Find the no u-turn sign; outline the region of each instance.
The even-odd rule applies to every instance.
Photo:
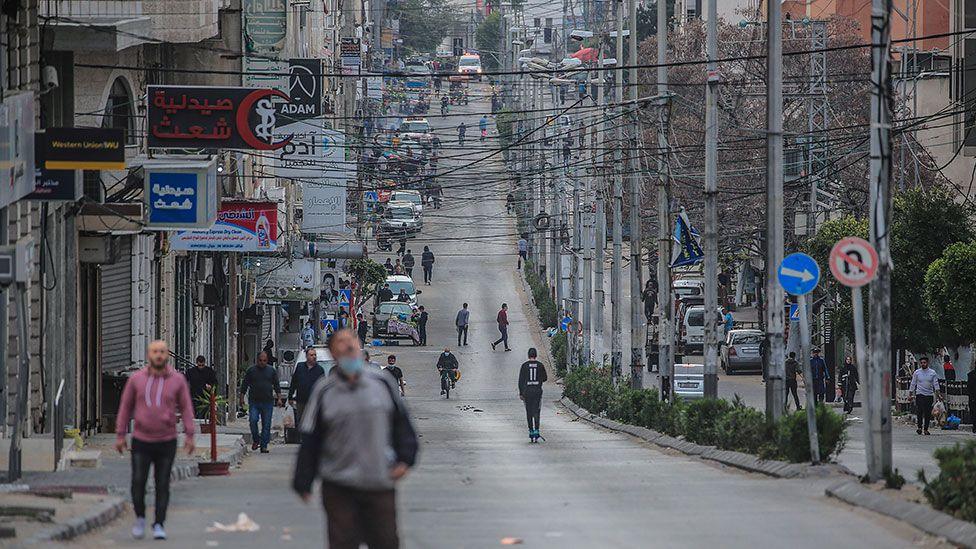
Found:
[[[829,267],[834,277],[842,284],[849,287],[860,287],[869,283],[875,278],[879,263],[879,258],[877,252],[869,242],[857,237],[848,237],[839,241],[833,246],[829,260]]]

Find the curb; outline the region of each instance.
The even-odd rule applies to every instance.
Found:
[[[918,529],[927,533],[944,538],[955,545],[968,548],[976,548],[976,525],[953,517],[924,505],[887,497],[881,493],[867,488],[855,481],[848,480],[826,488],[825,494],[856,507],[860,507],[905,522]]]
[[[23,542],[18,546],[29,546],[49,543],[55,541],[61,541],[68,540],[92,531],[107,524],[122,514],[126,507],[126,502],[122,498],[112,497],[107,501],[103,502],[84,515],[75,517],[64,523],[38,533]]]
[[[846,468],[836,464],[817,465],[790,463],[777,460],[764,460],[750,454],[719,449],[713,446],[705,446],[672,437],[647,428],[621,423],[604,417],[598,416],[579,406],[564,396],[559,402],[581,419],[611,430],[626,433],[661,447],[673,449],[684,454],[718,462],[736,468],[777,478],[788,478],[829,477],[839,475],[854,475]]]

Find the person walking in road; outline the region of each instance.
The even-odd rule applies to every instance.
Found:
[[[247,395],[249,410],[249,422],[252,438],[252,450],[260,449],[260,453],[269,453],[268,446],[270,439],[273,408],[275,403],[281,396],[279,379],[277,371],[274,367],[269,366],[267,352],[261,352],[258,356],[256,365],[249,368],[246,372],[242,381],[240,392],[242,401]],[[261,423],[261,432],[257,432],[259,419]]]
[[[387,358],[387,364],[384,369],[386,373],[392,376],[399,390],[401,396],[405,396],[405,382],[402,370],[396,365],[397,357],[391,354]]]
[[[294,410],[295,425],[299,425],[313,387],[320,377],[325,375],[324,366],[318,361],[316,349],[310,348],[306,350],[304,362],[297,363],[292,376],[287,397]]]
[[[167,537],[164,529],[170,493],[169,486],[172,466],[175,460],[177,445],[177,413],[181,414],[185,434],[184,447],[188,455],[193,455],[195,429],[193,409],[186,379],[169,364],[169,351],[165,341],[157,340],[149,343],[147,355],[148,365],[132,374],[128,379],[123,390],[115,425],[116,437],[115,448],[121,455],[126,449],[126,434],[130,421],[134,419],[131,441],[131,497],[136,518],[131,531],[133,537],[139,539],[145,537],[146,525],[145,493],[150,467],[154,469],[155,495],[154,522],[152,526],[153,539],[163,540]]]
[[[456,326],[458,334],[458,347],[462,346],[462,335],[463,337],[463,345],[468,346],[467,340],[470,311],[468,309],[468,303],[463,303],[462,307],[458,312],[456,316]]]
[[[830,374],[825,361],[820,355],[820,349],[815,347],[812,351],[812,357],[810,361],[813,380],[813,388],[816,402],[824,402],[826,398],[827,385],[830,380]]]
[[[432,270],[435,259],[434,255],[430,250],[428,246],[424,246],[424,250],[421,259],[421,265],[423,270],[424,282],[426,285],[430,285],[432,278]]]
[[[524,237],[520,237],[517,243],[518,249],[518,256],[517,269],[522,269],[522,262],[527,260],[528,242]]]
[[[422,304],[418,308],[417,323],[419,338],[419,342],[421,346],[427,346],[427,323],[429,319],[429,315]]]
[[[406,245],[407,239],[405,233],[401,233],[400,238],[399,236],[398,243],[397,256],[401,256],[405,254],[406,250]],[[402,274],[401,272],[397,274]]]
[[[547,372],[543,364],[537,360],[537,350],[533,347],[528,350],[528,360],[521,365],[518,383],[519,396],[525,405],[530,441],[537,442],[539,438],[543,438],[540,434],[540,422],[541,402],[543,391],[542,384],[548,380]]]
[[[487,137],[488,127],[488,120],[487,115],[483,115],[479,121],[480,136],[480,140],[484,142]]]
[[[406,275],[412,278],[412,272],[415,265],[415,259],[410,249],[408,249],[403,257],[402,263],[405,270]]]
[[[504,343],[504,351],[511,351],[508,344],[508,327],[509,323],[507,313],[507,304],[503,303],[500,310],[496,316],[496,320],[500,334],[500,338],[491,344],[493,351],[499,343]]]
[[[797,374],[800,368],[800,365],[796,358],[796,352],[790,352],[789,356],[785,362],[785,379],[786,395],[784,399],[784,405],[787,409],[790,393],[792,396],[798,411],[802,409],[798,395]]]
[[[930,435],[929,428],[933,404],[936,398],[941,399],[938,374],[930,368],[928,358],[922,357],[919,361],[919,367],[913,374],[909,389],[909,396],[915,399],[917,418],[917,434]]]
[[[847,356],[838,376],[840,382],[843,400],[843,409],[845,413],[849,414],[853,411],[855,395],[859,384],[859,377],[856,365],[854,363],[852,357]]]
[[[206,419],[209,415],[209,407],[197,407],[206,396],[208,387],[216,387],[218,383],[214,369],[206,365],[206,358],[202,355],[196,357],[195,367],[191,368],[186,372],[186,376],[189,387],[191,401],[194,405],[196,419]]]
[[[466,133],[466,124],[462,121],[459,125],[457,129],[458,137],[458,141],[463,147]]]
[[[329,341],[329,349],[337,365],[313,390],[300,427],[302,439],[291,485],[304,502],[311,501],[313,483],[320,477],[323,505],[326,517],[328,546],[332,549],[357,549],[364,543],[371,549],[395,549],[399,547],[395,490],[396,484],[415,463],[418,451],[418,439],[404,404],[390,375],[365,369],[357,337],[350,329],[337,332]]]
[[[948,382],[956,380],[956,374],[954,366],[949,355],[944,355],[943,370],[944,376],[944,380]]]
[[[360,340],[361,346],[365,347],[369,329],[369,324],[362,313],[357,313],[357,334]]]

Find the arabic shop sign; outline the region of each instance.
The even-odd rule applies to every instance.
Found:
[[[279,90],[232,87],[149,86],[148,130],[148,147],[153,148],[197,148],[210,149],[225,148],[267,150],[276,150],[289,142],[288,138],[281,141],[274,141],[273,134],[276,122],[276,111],[272,97],[289,98]]]
[[[286,0],[242,0],[244,45],[247,53],[274,54],[279,52],[283,49],[287,28],[287,21]]]
[[[75,201],[80,199],[82,195],[82,187],[81,180],[82,170],[51,170],[44,168],[46,149],[46,143],[45,136],[40,133],[35,133],[35,167],[34,190],[24,198],[31,200],[46,201]]]
[[[320,261],[307,259],[275,258],[264,258],[255,269],[256,292],[258,300],[285,301],[312,301],[320,295]]]
[[[266,252],[275,251],[278,246],[278,225],[277,220],[278,206],[276,202],[256,202],[223,201],[212,229],[201,231],[180,231],[170,236],[170,248],[174,250],[255,252]]]
[[[291,100],[287,103],[277,105],[278,114],[283,122],[303,120],[320,116],[322,104],[322,65],[320,59],[290,59],[289,64],[288,75],[288,93]]]
[[[179,229],[198,229],[209,228],[216,222],[218,203],[218,190],[215,159],[193,162],[152,161],[144,165],[146,188],[144,194],[147,200],[147,228],[168,230]]]

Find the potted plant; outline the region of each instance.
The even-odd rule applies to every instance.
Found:
[[[230,463],[226,461],[217,461],[217,446],[216,439],[217,409],[219,404],[226,405],[227,399],[218,394],[215,386],[208,386],[203,394],[198,399],[198,410],[202,411],[206,410],[208,422],[202,431],[210,434],[210,461],[198,463],[199,476],[219,476],[228,475]]]

